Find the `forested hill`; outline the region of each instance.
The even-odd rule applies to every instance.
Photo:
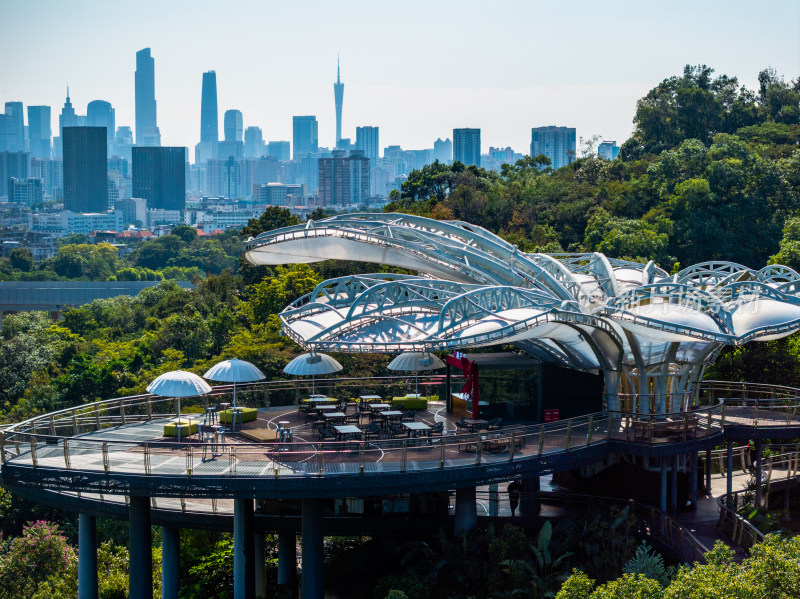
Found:
[[[756,268],[775,261],[800,269],[800,136],[800,78],[787,82],[770,69],[760,72],[758,90],[746,89],[735,77],[717,76],[707,66],[686,67],[682,75],[665,79],[636,104],[634,119],[635,133],[622,147],[618,158],[609,162],[596,157],[590,142],[579,148],[575,162],[554,172],[545,156],[527,157],[497,173],[459,163],[450,166],[435,163],[412,173],[386,209],[484,225],[526,251],[600,251],[614,257],[654,260],[668,271],[711,259],[728,260]]]

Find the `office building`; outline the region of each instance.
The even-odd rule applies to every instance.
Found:
[[[51,106],[27,106],[28,122],[28,130],[29,150],[31,157],[48,159],[51,155]]]
[[[337,80],[334,84],[335,107],[336,121],[336,139],[337,145],[342,136],[341,134],[342,128],[342,112],[343,102],[344,84],[341,83],[340,76],[339,61],[337,57]]]
[[[262,204],[266,206],[287,206],[288,188],[290,187],[282,183],[272,182],[265,184],[254,184],[252,188],[252,201],[257,204]]]
[[[63,163],[62,159],[31,158],[30,163],[30,177],[41,179],[43,194],[53,200],[63,200]]]
[[[607,160],[614,160],[618,156],[620,148],[616,143],[616,141],[610,140],[605,140],[598,145],[598,157]]]
[[[448,138],[444,140],[438,137],[434,144],[433,153],[434,151],[434,159],[444,164],[451,164],[453,157],[453,142]]]
[[[267,145],[267,155],[275,158],[280,161],[288,161],[291,157],[290,149],[291,143],[288,141],[269,141]]]
[[[87,126],[96,127],[105,127],[107,131],[107,152],[109,156],[113,155],[114,151],[115,133],[116,129],[115,120],[115,111],[109,102],[101,100],[94,100],[88,104],[87,109],[86,122]]]
[[[203,74],[201,96],[201,124],[200,141],[195,148],[195,164],[201,164],[217,156],[216,152],[219,139],[217,93],[216,71],[208,71]]]
[[[157,124],[157,109],[155,96],[154,75],[154,60],[151,55],[151,48],[144,48],[136,53],[135,90],[135,130],[137,146],[160,146],[160,134]]]
[[[244,130],[244,154],[245,158],[259,158],[266,155],[266,149],[263,139],[262,130],[256,126],[250,126]]]
[[[18,179],[13,177],[8,180],[8,201],[12,203],[17,203],[29,206],[42,203],[43,199],[42,188],[42,180],[35,178]]]
[[[22,102],[5,102],[5,113],[0,116],[0,151],[18,152],[25,151],[24,119]]]
[[[64,190],[64,209],[74,212],[97,213],[106,212],[108,205],[106,131],[104,127],[64,127],[62,133],[63,140]]]
[[[231,157],[239,159],[243,158],[243,143],[242,139],[243,133],[243,120],[241,111],[233,109],[225,111],[224,118],[224,140],[218,144],[217,158],[224,159]]]
[[[344,152],[334,151],[332,157],[319,159],[319,197],[324,206],[334,205],[339,206],[365,203],[369,197],[370,189],[370,161],[359,151],[352,151],[348,157]]]
[[[532,136],[530,156],[534,157],[542,154],[550,158],[552,169],[557,169],[568,165],[575,159],[576,145],[576,128],[550,126],[532,128]]]
[[[315,116],[293,116],[293,158],[299,158],[306,154],[318,152],[318,123]]]
[[[355,149],[364,153],[365,156],[371,160],[373,164],[379,157],[379,127],[375,126],[364,126],[356,128],[356,138]]]
[[[115,209],[122,212],[122,216],[123,224],[137,224],[141,227],[147,222],[147,200],[143,198],[135,198],[120,199],[115,204]]]
[[[0,196],[8,196],[8,183],[9,179],[14,178],[22,180],[28,178],[28,161],[29,155],[24,152],[18,152],[0,151]]]
[[[129,126],[122,126],[117,128],[115,139],[114,150],[113,154],[120,156],[131,162],[132,156],[131,150],[133,146],[133,132]]]
[[[56,212],[49,212],[33,213],[32,218],[32,231],[47,231],[60,236],[64,236],[77,233],[87,235],[94,231],[121,231],[123,222],[122,212],[118,210],[93,213],[78,213],[68,210]],[[65,153],[66,151],[66,136],[65,138]]]
[[[468,166],[473,165],[480,166],[481,146],[480,129],[474,128],[453,129],[453,157],[454,161],[458,161]]]
[[[147,202],[149,209],[158,209],[171,211],[176,210],[181,211],[185,209],[186,184],[186,149],[182,147],[134,147],[132,153],[132,196],[138,198],[144,198]]]
[[[208,195],[215,196],[223,196],[227,198],[234,199],[242,197],[250,192],[249,188],[245,189],[242,183],[242,160],[232,157],[225,159],[213,159],[208,161],[206,165],[206,181],[205,190]]]

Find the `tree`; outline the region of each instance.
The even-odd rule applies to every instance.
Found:
[[[180,237],[185,243],[189,244],[198,238],[197,230],[195,228],[188,225],[180,225],[172,229],[171,234]]]
[[[264,232],[295,225],[300,223],[299,219],[287,209],[274,206],[267,207],[262,215],[255,219],[250,219],[247,224],[241,229],[241,237],[245,239],[249,237],[255,237]]]
[[[14,269],[29,273],[34,267],[34,262],[32,252],[27,248],[16,248],[10,251],[9,258],[10,264]]]

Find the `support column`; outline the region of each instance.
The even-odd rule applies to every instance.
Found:
[[[762,441],[758,438],[756,441],[756,461],[755,465],[756,485],[756,508],[761,508],[763,499],[762,494]]]
[[[266,598],[266,562],[265,539],[263,533],[257,532],[254,535],[254,554],[255,576],[255,596],[260,599]]]
[[[152,560],[152,547],[150,498],[141,496],[129,496],[129,599],[152,599],[153,593]]]
[[[679,456],[675,455],[672,458],[670,505],[670,510],[673,514],[677,514],[678,508],[678,480],[679,460]]]
[[[456,489],[454,527],[454,534],[458,535],[462,532],[467,532],[477,524],[477,512],[476,487],[467,487],[467,488]]]
[[[706,496],[712,496],[711,481],[711,448],[707,448],[705,452],[705,462]]]
[[[98,599],[97,545],[96,528],[96,522],[95,517],[80,512],[79,516],[78,561],[78,599]]]
[[[499,500],[498,483],[491,483],[489,486],[489,500],[488,513],[490,517],[497,517],[499,512]]]
[[[296,583],[296,537],[294,533],[283,532],[278,534],[278,562],[277,585],[285,585],[293,589]]]
[[[726,493],[728,494],[730,503],[730,496],[733,491],[733,440],[727,440],[726,455]]]
[[[323,573],[323,561],[324,539],[322,531],[322,499],[304,498],[302,504],[302,599],[323,599],[324,594]]]
[[[252,499],[234,499],[234,599],[253,599],[255,595],[254,533],[254,505]]]
[[[180,529],[173,526],[162,526],[162,590],[161,595],[162,599],[178,599],[179,588],[180,584]]]
[[[690,483],[690,500],[692,509],[696,509],[698,497],[698,456],[696,451],[692,451],[689,458],[690,462],[690,474],[691,478]]]
[[[660,486],[660,511],[665,514],[667,510],[667,458],[663,457],[660,460],[660,473],[661,477]],[[664,523],[662,519],[660,522],[660,534],[664,534]]]
[[[539,495],[540,489],[540,476],[533,477],[522,479],[522,490],[519,509],[521,515],[531,515],[538,514],[541,510],[541,504]]]

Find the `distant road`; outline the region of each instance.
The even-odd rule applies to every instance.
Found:
[[[1,327],[3,313],[23,311],[45,311],[56,314],[66,308],[84,305],[98,299],[110,298],[122,295],[134,296],[144,289],[158,285],[160,281],[122,281],[100,282],[83,281],[55,282],[48,281],[36,282],[27,282],[14,281],[10,282],[0,282],[0,325]],[[194,288],[192,283],[187,281],[176,281],[178,286],[188,289]]]

